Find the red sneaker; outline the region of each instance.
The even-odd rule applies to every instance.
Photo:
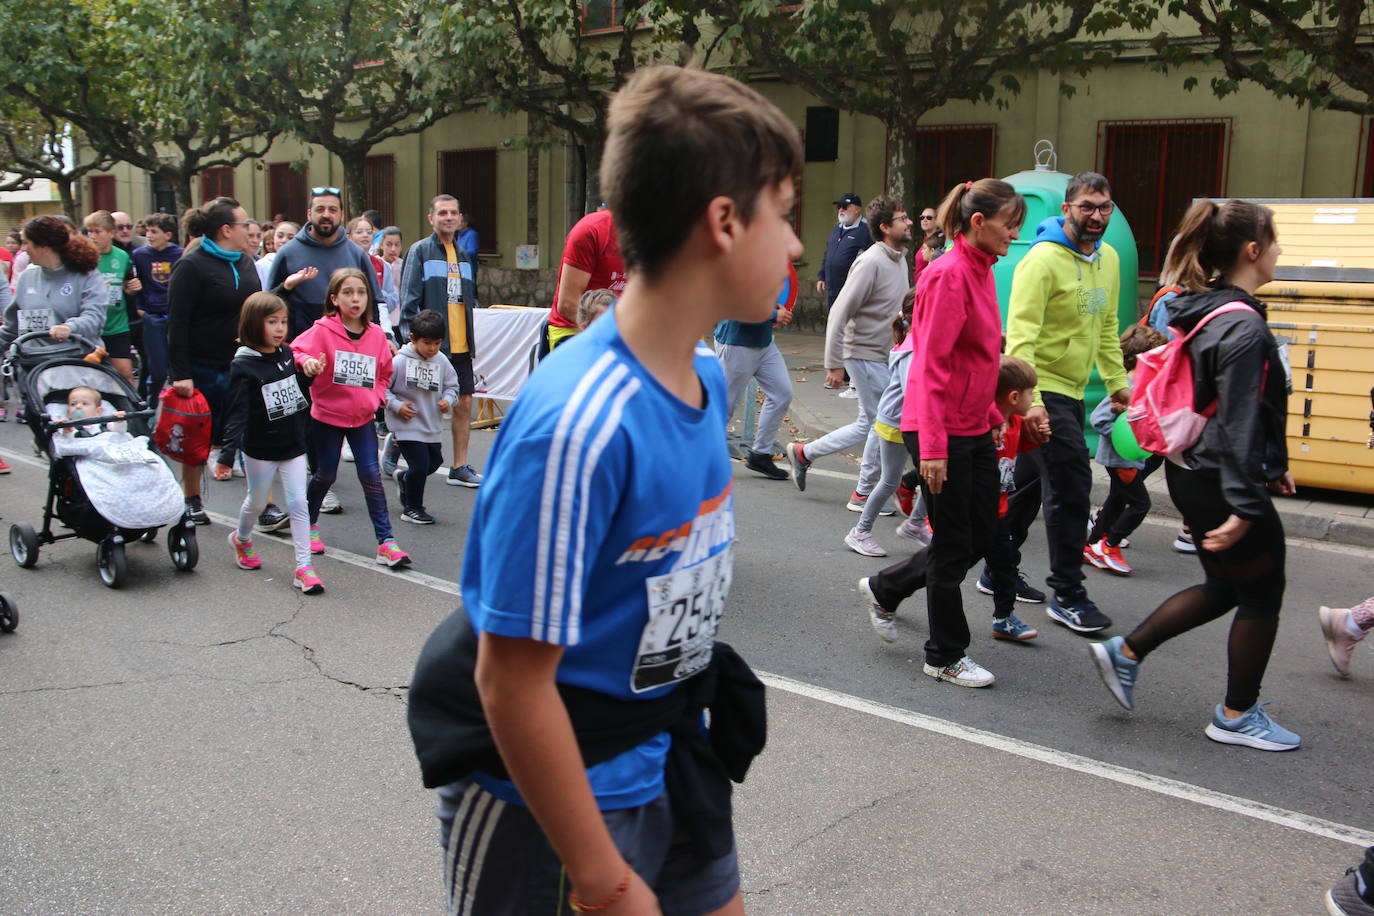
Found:
[[[909,516],[912,511],[915,496],[915,492],[900,483],[895,494],[897,502],[903,516]]]
[[[1097,565],[1102,568],[1122,576],[1132,575],[1133,569],[1124,559],[1119,546],[1111,545],[1104,538],[1090,548],[1100,561]]]
[[[1095,550],[1096,543],[1084,545],[1083,554],[1083,560],[1095,567],[1101,569],[1107,569],[1106,563]]]
[[[0,474],[7,474],[11,472],[12,468],[0,457]]]

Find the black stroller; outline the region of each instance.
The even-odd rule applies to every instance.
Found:
[[[50,457],[49,482],[40,532],[23,523],[10,526],[10,548],[15,561],[22,569],[36,565],[40,545],[78,537],[97,543],[97,565],[102,583],[116,589],[128,578],[124,544],[135,540],[154,541],[159,526],[168,525],[167,549],[175,568],[187,572],[195,567],[199,558],[194,524],[182,513],[176,518],[176,507],[180,507],[180,490],[165,467],[138,442],[124,442],[111,447],[103,464],[91,459],[59,455],[69,451],[62,431],[111,423],[110,415],[66,420],[67,395],[72,388],[87,387],[101,393],[103,414],[124,411],[121,421],[131,436],[151,436],[150,419],[155,413],[114,368],[82,359],[98,345],[77,336],[56,342],[44,331],[22,335],[15,343],[12,361],[37,450]],[[151,497],[161,506],[160,515],[168,519],[167,505],[172,505],[172,520],[149,526],[122,526],[118,520],[147,514],[127,511],[122,498],[110,499],[109,455],[129,457],[131,480],[153,481],[126,496],[130,503]],[[118,518],[111,522],[95,505],[86,487],[99,483],[104,512]],[[53,531],[54,518],[69,531],[60,534]]]

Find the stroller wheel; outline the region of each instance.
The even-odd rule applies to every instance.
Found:
[[[189,571],[195,568],[198,562],[198,544],[194,527],[179,522],[169,527],[167,537],[168,552],[176,569],[183,571]]]
[[[97,561],[98,569],[101,580],[108,588],[119,588],[127,578],[127,561],[123,544],[107,539],[101,541],[97,547]]]
[[[38,538],[31,526],[20,523],[11,525],[10,532],[10,545],[12,555],[17,565],[22,568],[32,568],[38,560],[39,546]]]
[[[17,627],[19,615],[16,605],[6,596],[0,593],[0,631],[7,632],[13,632]]]

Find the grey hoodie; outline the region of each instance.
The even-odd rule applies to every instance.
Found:
[[[76,334],[98,343],[104,326],[106,310],[109,300],[109,288],[99,271],[83,273],[63,267],[53,271],[33,264],[19,276],[12,300],[3,306],[3,325],[0,329],[0,349],[7,348],[19,335],[19,310],[48,309],[52,310],[52,324],[65,324]]]
[[[439,400],[447,400],[451,406],[458,397],[459,379],[447,355],[441,352],[429,360],[422,360],[411,343],[406,343],[393,359],[393,372],[386,402],[386,420],[388,428],[399,441],[442,442],[443,433],[447,428],[438,405]],[[415,416],[407,420],[399,418],[399,408],[407,401],[417,412]],[[421,381],[437,387],[429,388],[417,387]]]

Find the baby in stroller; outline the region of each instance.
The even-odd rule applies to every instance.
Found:
[[[102,399],[99,391],[85,386],[77,386],[68,393],[66,420],[78,420],[101,415],[101,405]],[[93,436],[107,429],[107,423],[95,426],[70,427],[62,430],[62,435],[69,437],[74,435]],[[125,424],[117,422],[108,425],[109,430],[125,431]],[[125,411],[117,410],[111,416],[120,420],[125,416]]]

